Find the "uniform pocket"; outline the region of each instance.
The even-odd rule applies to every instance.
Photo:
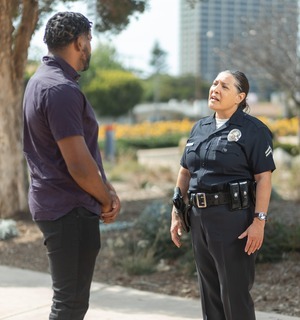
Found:
[[[214,165],[218,167],[220,171],[220,173],[227,174],[233,174],[236,168],[240,167],[241,160],[240,157],[242,151],[239,146],[235,143],[229,142],[226,140],[222,140],[215,146],[213,152],[211,156],[214,160]]]
[[[198,168],[200,160],[199,148],[199,143],[193,143],[192,145],[188,145],[188,143],[185,150],[186,156],[186,163],[188,168],[190,172],[192,172]]]
[[[235,143],[233,142],[229,142],[226,140],[221,140],[216,146],[215,150],[216,152],[220,152],[224,154],[233,154],[237,156],[239,156],[239,155],[241,151],[240,147]]]

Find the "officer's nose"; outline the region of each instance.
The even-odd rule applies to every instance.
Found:
[[[220,90],[220,83],[216,85],[215,85],[213,89],[214,92],[219,92]]]

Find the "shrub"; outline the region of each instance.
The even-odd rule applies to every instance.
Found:
[[[259,262],[272,262],[281,261],[283,254],[286,250],[288,246],[288,234],[286,228],[282,223],[276,222],[270,222],[265,226],[265,233],[264,242],[262,247],[258,253],[257,260]]]
[[[139,138],[141,137],[132,138],[128,139],[124,138],[118,140],[117,145],[121,150],[128,150],[128,148],[139,149],[163,148],[168,147],[177,147],[180,139],[181,138],[181,134],[172,133],[157,137],[147,137]]]
[[[288,153],[293,156],[299,155],[300,153],[300,149],[299,145],[287,144],[281,143],[277,141],[275,141],[274,144],[274,149],[276,148],[280,148],[287,152]]]
[[[170,215],[171,211],[171,205],[163,203],[159,201],[154,201],[153,203],[145,208],[138,219],[136,224],[136,228],[140,231],[140,235],[151,245],[151,250],[154,252],[154,256],[158,259],[156,260],[163,259],[174,258],[180,255],[180,250],[177,249],[171,240],[169,229],[170,229],[170,223],[171,219]]]
[[[124,257],[121,261],[121,264],[124,269],[129,275],[137,275],[150,274],[154,272],[155,270],[156,262],[157,262],[155,258],[154,257],[153,252],[150,250],[145,251],[140,249],[135,246],[130,251],[128,256]]]
[[[258,253],[257,262],[276,262],[280,261],[283,257],[285,253],[293,251],[300,251],[300,225],[286,225],[280,222],[276,221],[270,221],[266,226],[265,230],[265,234],[264,243],[261,249]]]

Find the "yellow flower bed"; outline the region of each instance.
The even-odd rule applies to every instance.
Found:
[[[156,137],[163,136],[167,134],[187,134],[191,131],[192,126],[195,122],[184,119],[180,121],[165,121],[150,123],[151,122],[146,122],[135,124],[113,124],[112,127],[115,132],[116,139],[125,138],[125,139],[136,138]],[[106,126],[100,126],[99,135],[99,139],[104,139],[105,137]]]
[[[265,123],[276,136],[292,136],[297,135],[299,123],[298,125],[298,119],[297,117],[289,118],[291,119],[286,118],[274,120],[264,117],[260,117],[260,120]]]
[[[163,136],[169,134],[189,134],[190,130],[195,122],[185,119],[180,121],[165,121],[150,123],[151,122],[146,122],[135,124],[120,124],[116,123],[112,125],[112,129],[115,131],[115,135],[116,139],[125,138],[123,139],[138,138],[143,138],[156,137]],[[289,119],[284,119],[272,120],[264,117],[260,117],[260,120],[265,123],[276,136],[296,135],[298,130],[298,121],[297,117]],[[102,140],[105,138],[105,133],[107,126],[101,125],[99,131],[99,139]]]

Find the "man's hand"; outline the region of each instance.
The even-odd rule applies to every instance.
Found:
[[[110,206],[102,206],[102,210],[101,212],[100,219],[105,223],[113,223],[117,217],[120,211],[121,206],[120,201],[118,197],[114,191],[110,191],[112,198],[112,202]]]

